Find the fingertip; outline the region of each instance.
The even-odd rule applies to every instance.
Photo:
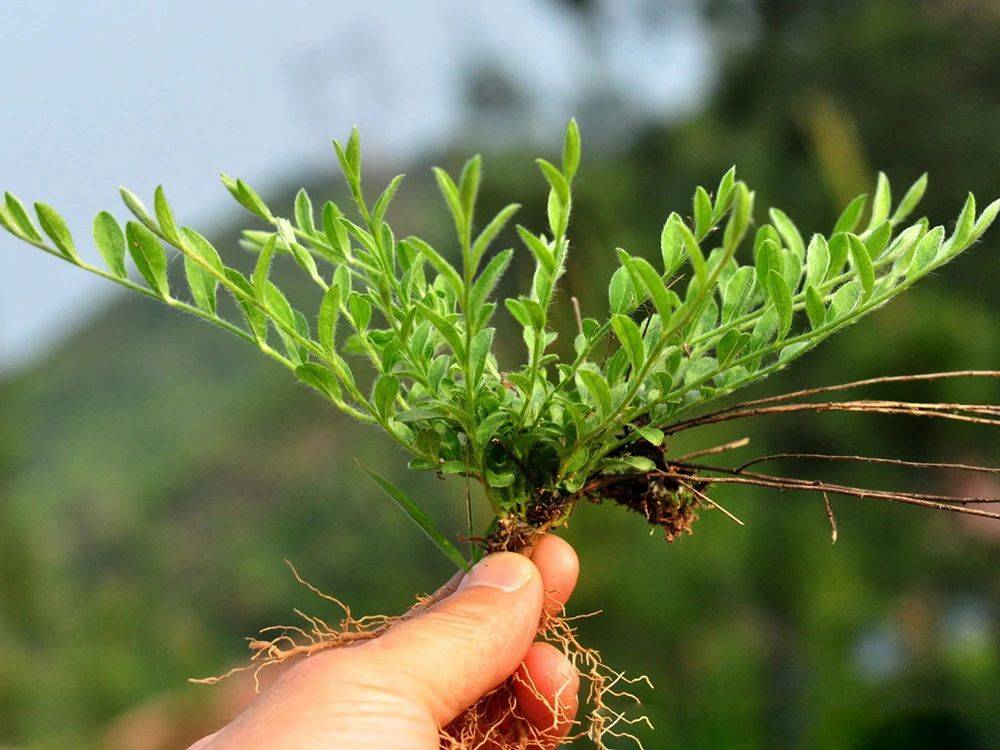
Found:
[[[578,707],[579,674],[562,652],[549,643],[537,642],[530,647],[512,683],[521,713],[539,729],[546,737],[554,740],[564,737],[572,726]]]
[[[540,571],[544,593],[545,609],[548,614],[559,614],[574,590],[579,574],[579,562],[576,552],[570,544],[558,536],[548,534],[539,541],[530,558]]]
[[[477,586],[487,587],[509,593],[522,589],[534,579],[540,577],[540,570],[527,558],[515,552],[498,552],[485,557],[479,562],[462,578],[457,588],[458,592]]]

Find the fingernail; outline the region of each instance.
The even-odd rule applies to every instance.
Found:
[[[519,554],[506,552],[488,556],[478,563],[463,579],[459,585],[458,590],[479,586],[497,589],[508,593],[519,589],[527,583],[533,574],[533,565],[528,559]]]

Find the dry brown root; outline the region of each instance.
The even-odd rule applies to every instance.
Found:
[[[562,742],[588,737],[599,750],[606,750],[614,739],[628,740],[641,749],[642,743],[632,730],[638,723],[653,727],[646,716],[631,716],[618,704],[637,705],[641,701],[631,690],[638,684],[652,685],[647,677],[632,678],[607,666],[598,651],[583,646],[578,639],[575,622],[590,615],[572,617],[561,615],[545,615],[537,638],[558,647],[580,676],[582,718],[562,717],[554,706],[552,726],[539,727],[520,712],[515,693],[516,685],[533,692],[541,701],[549,701],[519,673],[483,697],[440,731],[441,750],[530,750],[553,747],[555,727],[570,724],[570,733]],[[258,691],[260,673],[268,667],[284,665],[292,660],[330,649],[346,647],[378,637],[395,623],[411,617],[452,593],[454,586],[446,586],[431,595],[420,597],[406,613],[396,616],[382,615],[355,617],[348,605],[322,591],[302,578],[292,564],[288,563],[296,580],[322,599],[335,605],[341,615],[335,624],[295,609],[304,624],[265,627],[247,643],[252,653],[248,663],[217,676],[190,680],[198,684],[214,684],[236,673],[251,671]]]
[[[613,740],[628,740],[641,750],[643,742],[631,731],[640,723],[652,728],[648,718],[642,715],[629,716],[628,707],[642,703],[632,691],[640,682],[652,689],[652,684],[646,676],[629,677],[605,664],[597,650],[583,646],[578,639],[574,622],[591,614],[572,618],[561,615],[548,615],[539,631],[538,638],[559,648],[578,673],[581,681],[583,716],[575,719],[560,714],[558,698],[555,706],[518,672],[502,685],[483,697],[440,732],[441,750],[534,750],[584,738],[590,739],[598,750],[606,750]],[[518,683],[552,708],[552,725],[539,727],[520,712],[514,689]],[[569,735],[559,740],[553,740],[558,727],[568,723],[570,727]]]

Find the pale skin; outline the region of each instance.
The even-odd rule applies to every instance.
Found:
[[[459,588],[426,611],[399,623],[377,639],[356,646],[319,653],[292,666],[227,726],[194,744],[189,750],[292,748],[299,750],[342,748],[397,750],[438,750],[440,728],[515,673],[514,688],[520,712],[529,718],[547,738],[538,750],[557,748],[577,710],[579,677],[560,650],[535,640],[543,612],[559,612],[575,587],[579,569],[576,554],[568,543],[549,534],[538,543],[530,559],[516,553],[499,553],[486,557],[469,573],[450,582]]]

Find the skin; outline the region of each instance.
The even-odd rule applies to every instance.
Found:
[[[520,709],[547,737],[540,750],[558,746],[577,710],[579,676],[560,651],[550,645],[534,641],[543,611],[560,612],[575,586],[579,570],[577,556],[567,542],[549,534],[538,543],[530,559],[514,553],[499,553],[486,557],[471,571],[448,582],[458,589],[426,611],[396,625],[378,639],[357,646],[319,653],[292,666],[227,726],[191,746],[190,750],[216,750],[268,748],[324,749],[335,748],[378,748],[386,750],[439,750],[438,730],[517,671],[514,690]]]

